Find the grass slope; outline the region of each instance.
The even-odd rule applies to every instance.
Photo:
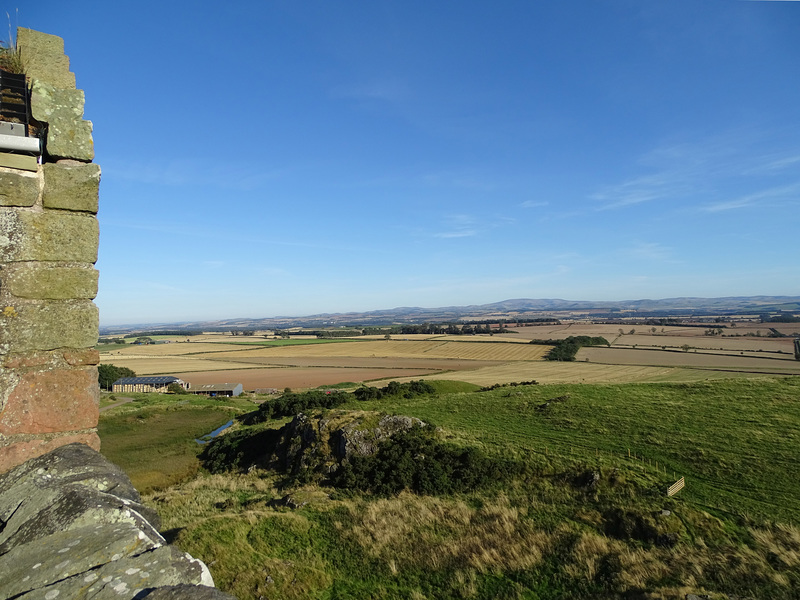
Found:
[[[176,544],[209,563],[217,584],[243,600],[250,598],[684,598],[687,593],[792,599],[800,597],[800,469],[795,459],[800,449],[800,380],[789,378],[702,382],[690,384],[554,385],[504,387],[484,392],[453,382],[443,382],[435,395],[347,403],[343,408],[381,411],[418,417],[441,427],[441,435],[457,445],[480,447],[489,455],[517,461],[526,467],[516,480],[465,493],[446,496],[375,496],[311,484],[290,483],[283,475],[269,472],[200,476],[149,495]],[[189,415],[193,424],[199,406],[137,408]],[[688,486],[675,497],[665,498],[664,487],[683,474]],[[105,452],[114,436],[130,435],[130,430],[101,430]],[[137,458],[136,468],[146,469],[147,452]],[[124,469],[132,457],[120,452],[119,463]],[[170,436],[176,446],[184,442],[177,430]],[[162,456],[150,455],[150,464],[164,463]],[[135,411],[116,418],[138,418]]]

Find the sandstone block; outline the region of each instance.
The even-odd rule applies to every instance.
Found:
[[[85,300],[56,301],[21,304],[14,307],[15,313],[12,317],[0,315],[0,350],[10,353],[24,353],[39,350],[52,350],[58,348],[89,348],[95,345],[97,341],[99,322],[98,308],[91,301]]]
[[[100,440],[96,432],[83,432],[81,433],[70,433],[63,435],[53,435],[36,438],[24,435],[16,436],[4,436],[0,434],[0,474],[8,471],[30,460],[69,444],[77,444],[84,445],[96,451],[100,450]]]
[[[96,218],[86,215],[57,212],[40,212],[22,211],[6,208],[0,208],[0,261],[6,262],[21,261],[61,261],[95,263],[97,259],[97,251],[99,239],[99,228]]]
[[[4,169],[0,169],[0,206],[21,206],[28,207],[32,206],[37,202],[39,193],[39,175],[35,173],[26,173]]]
[[[75,88],[75,75],[69,71],[69,59],[64,54],[64,41],[60,37],[25,28],[17,28],[17,46],[26,74],[30,77],[57,87],[66,88]]]
[[[6,435],[21,434],[40,434],[96,428],[99,416],[97,399],[98,395],[97,370],[92,368],[85,369],[63,369],[47,371],[36,371],[24,373],[19,376],[19,381],[9,394],[0,413],[0,434]]]
[[[59,119],[74,121],[82,120],[84,112],[85,96],[83,90],[75,89],[63,89],[36,79],[31,86],[31,113],[35,119],[49,123]]]
[[[65,300],[70,299],[92,299],[97,295],[98,277],[98,272],[90,267],[65,267],[36,263],[20,263],[10,265],[5,271],[3,285],[8,292],[16,298]]]
[[[100,169],[99,165],[82,163],[78,165],[69,165],[48,163],[43,166],[44,176],[43,207],[96,213],[98,208]]]
[[[91,366],[98,365],[100,361],[100,356],[99,351],[92,349],[86,350],[68,350],[63,353],[63,356],[67,363],[72,366]]]
[[[46,151],[53,158],[75,159],[88,162],[94,158],[91,121],[82,120],[84,109],[84,94],[82,90],[70,89],[62,89],[34,80],[31,91],[31,112],[35,119],[48,123]]]
[[[8,355],[4,358],[2,366],[8,369],[16,369],[42,367],[52,364],[57,360],[59,353],[49,352],[31,352],[29,353]],[[0,410],[2,410],[2,406],[0,403]]]

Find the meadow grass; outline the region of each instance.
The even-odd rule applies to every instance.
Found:
[[[135,398],[133,402],[121,405],[101,414],[98,429],[102,444],[101,451],[108,459],[122,467],[140,493],[166,487],[195,476],[200,466],[197,456],[202,447],[194,440],[212,431],[234,416],[252,409],[253,405],[245,400],[229,398],[218,400],[186,395],[148,394],[117,394],[118,399],[125,397]]]
[[[790,378],[685,383],[515,386],[479,392],[473,384],[435,381],[436,395],[349,403],[339,408],[410,415],[435,424],[450,443],[478,446],[490,454],[526,465],[515,480],[450,496],[420,496],[405,492],[389,498],[288,481],[279,473],[261,471],[239,474],[187,476],[182,483],[150,493],[145,500],[157,508],[173,541],[208,564],[219,586],[241,598],[586,598],[684,598],[689,593],[721,598],[723,593],[753,598],[800,598],[800,471],[796,459],[800,445],[800,381]],[[215,407],[143,399],[141,407],[126,413],[121,406],[116,428],[101,429],[104,453],[112,439],[165,429],[174,448],[182,445],[202,413]],[[166,447],[132,456],[121,451],[118,458],[140,468],[162,461]],[[667,499],[664,486],[685,475],[688,487]],[[154,425],[136,429],[141,414]],[[286,508],[287,494],[301,509]]]

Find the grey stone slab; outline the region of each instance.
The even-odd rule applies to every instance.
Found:
[[[129,524],[105,525],[99,524],[56,533],[14,548],[0,557],[1,589],[6,598],[51,585],[61,580],[91,571],[107,563],[158,548],[159,544],[146,536],[136,527]]]
[[[163,587],[156,589],[144,596],[148,600],[236,600],[235,597],[225,593],[215,588],[183,584],[183,585]]]
[[[172,546],[162,546],[151,551],[110,562],[87,573],[82,573],[59,581],[51,585],[28,592],[17,597],[20,600],[53,600],[58,599],[81,600],[87,599],[98,600],[111,599],[115,600],[146,597],[148,591],[159,587],[186,584],[213,586],[213,580],[204,564]]]
[[[18,545],[26,544],[58,532],[75,530],[89,525],[125,523],[135,526],[157,543],[165,543],[157,530],[158,518],[155,512],[141,504],[140,497],[125,474],[117,467],[83,444],[71,444],[29,461],[0,477],[0,521],[3,525],[0,535],[0,556]]]

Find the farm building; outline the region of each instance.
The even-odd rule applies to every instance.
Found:
[[[188,384],[180,379],[173,376],[144,376],[142,377],[126,377],[116,380],[112,385],[112,392],[166,392],[167,388],[170,384],[175,383],[187,390]]]
[[[243,391],[243,385],[240,383],[236,384],[232,383],[223,383],[221,384],[204,384],[196,386],[192,386],[187,390],[191,393],[208,395],[213,397],[220,396],[239,396]]]

